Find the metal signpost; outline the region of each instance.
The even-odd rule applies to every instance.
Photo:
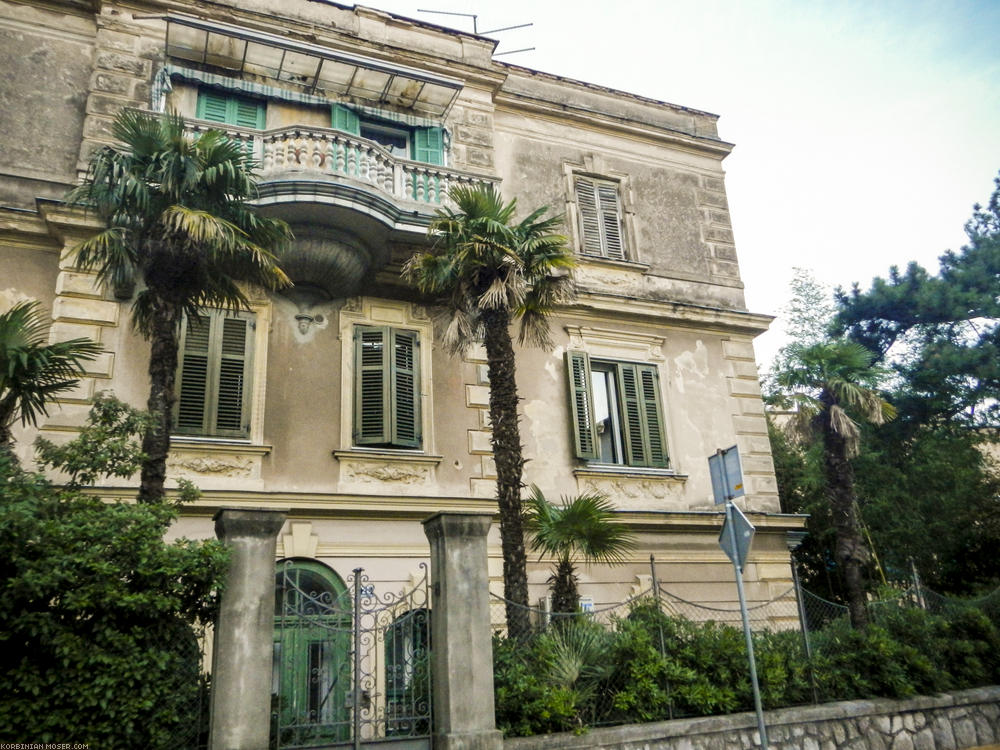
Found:
[[[755,529],[740,509],[733,504],[732,499],[745,495],[737,445],[727,449],[719,449],[709,460],[715,504],[725,503],[726,509],[725,519],[719,538],[720,545],[734,565],[739,603],[748,656],[751,680],[760,738],[760,748],[768,750],[768,744],[759,689],[752,638],[743,585],[743,569],[750,547]]]

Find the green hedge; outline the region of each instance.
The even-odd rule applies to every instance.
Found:
[[[592,725],[646,722],[682,717],[740,712],[754,707],[742,630],[712,622],[698,624],[664,615],[652,604],[643,604],[607,631],[586,618],[559,624],[526,642],[497,638],[494,649],[497,725],[508,737],[581,729]],[[920,610],[889,605],[878,612],[874,624],[864,631],[853,630],[845,618],[812,635],[812,660],[807,659],[799,631],[763,632],[753,635],[764,708],[871,697],[905,697],[1000,683],[1000,629],[984,612],[970,608],[953,610],[943,617]]]

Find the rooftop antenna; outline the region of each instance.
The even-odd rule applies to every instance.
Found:
[[[417,12],[433,14],[458,16],[471,18],[473,22],[473,33],[477,35],[483,35],[494,34],[499,32],[518,29],[533,26],[533,23],[526,23],[505,27],[489,30],[480,31],[478,28],[478,14],[432,10],[428,9],[417,9]],[[529,47],[520,49],[494,53],[494,56],[507,55],[522,52],[535,50],[537,47]]]

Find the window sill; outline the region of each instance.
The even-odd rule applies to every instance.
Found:
[[[443,460],[443,456],[426,454],[408,449],[375,449],[353,448],[351,449],[340,449],[332,451],[332,455],[339,460],[366,460],[405,463],[438,464]]]
[[[273,446],[266,444],[255,444],[248,439],[205,437],[185,435],[171,435],[170,439],[171,447],[183,450],[196,450],[201,452],[220,453],[236,453],[257,455],[261,456],[269,454]]]
[[[607,477],[612,476],[645,479],[662,479],[683,482],[687,480],[688,475],[678,473],[672,469],[648,467],[636,467],[613,464],[587,464],[586,466],[577,468],[572,471],[577,478],[588,477]]]
[[[630,271],[645,274],[650,270],[651,266],[647,264],[629,260],[622,261],[600,256],[592,255],[581,253],[577,253],[577,258],[581,261],[585,261],[589,264]]]

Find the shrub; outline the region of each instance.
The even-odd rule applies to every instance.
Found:
[[[163,541],[163,536],[179,512],[174,504],[105,503],[74,488],[59,489],[40,475],[24,472],[0,450],[0,738],[5,741],[78,742],[101,748],[178,748],[178,732],[189,730],[199,703],[200,653],[193,625],[212,616],[214,592],[226,566],[226,550],[217,542]],[[93,456],[108,455],[93,432],[84,431],[80,439]],[[78,458],[88,451],[80,449],[66,453]]]
[[[577,710],[577,696],[570,688],[559,686],[547,678],[541,667],[542,659],[537,645],[526,644],[516,639],[506,639],[495,635],[493,644],[496,726],[506,736],[525,736],[574,729]]]
[[[627,723],[750,710],[753,704],[743,630],[714,622],[696,623],[664,615],[653,602],[636,606],[628,617],[617,622],[613,633],[602,634],[593,623],[569,623],[588,626],[562,633],[556,628],[529,645],[498,643],[496,680],[498,721],[506,733],[527,734],[579,727],[583,723]],[[1000,682],[1000,629],[979,609],[952,608],[943,616],[885,603],[868,629],[854,630],[845,617],[812,636],[813,662],[805,658],[801,635],[797,630],[754,633],[754,645],[762,702],[767,709],[811,702],[813,678],[820,698],[829,701],[877,697],[901,698]]]

